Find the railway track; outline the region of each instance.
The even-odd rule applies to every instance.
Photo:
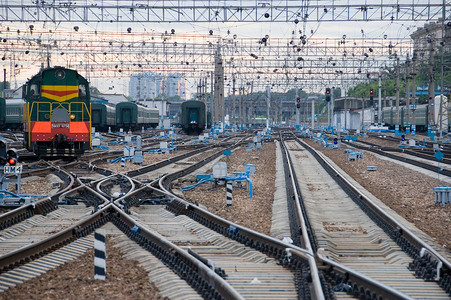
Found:
[[[398,161],[405,162],[418,167],[437,173],[442,174],[446,176],[451,177],[451,169],[450,165],[451,161],[450,159],[443,159],[439,168],[437,164],[438,162],[436,158],[432,155],[423,154],[419,151],[415,151],[403,150],[394,148],[378,147],[369,143],[360,141],[358,142],[343,142],[347,145],[358,149],[372,152]]]
[[[56,240],[55,242],[50,241],[54,238],[49,238],[48,241],[40,240],[33,244],[35,245],[25,244],[25,248],[36,248],[37,245],[37,250],[31,250],[27,253],[21,253],[22,251],[16,254],[14,251],[4,251],[8,253],[3,256],[2,264],[4,272],[8,269],[13,268],[12,262],[16,265],[24,263],[26,261],[33,260],[37,254],[31,254],[30,256],[30,251],[34,253],[37,251],[42,254],[42,249],[46,247],[40,245],[42,244],[48,243],[52,245],[51,247],[52,251],[55,247]],[[100,169],[96,169],[108,177],[94,181],[89,182],[89,185],[96,186],[97,190],[101,191],[102,195],[107,196],[112,193],[114,189],[109,186],[108,182],[112,182],[110,185],[124,186],[119,182],[113,182],[113,177],[117,181],[121,181],[119,175],[112,176],[108,174],[112,172],[106,173]],[[86,186],[83,185],[79,187],[69,191],[63,194],[59,197],[59,203],[63,202],[80,203],[82,198],[88,193],[94,193]],[[79,224],[72,226],[72,228],[68,228],[69,232],[72,232],[72,236],[68,240],[74,239],[73,235],[79,235],[84,236],[89,234],[94,229],[92,225],[93,224],[91,219],[95,219],[97,215],[101,214],[105,214],[105,211],[100,208],[99,207],[99,211],[94,215],[86,220],[85,224],[86,223],[91,224],[85,227]],[[99,193],[97,196],[93,194],[90,198],[91,203],[87,202],[95,207],[97,205],[94,203],[100,203],[102,199]],[[127,184],[129,191],[125,193],[131,193],[135,188],[133,181],[129,176],[123,175],[122,178],[129,178],[128,182],[131,182],[132,184]],[[194,154],[200,153],[198,151],[193,152],[193,153],[185,155],[178,159],[173,159],[176,161],[181,159],[188,158]],[[133,175],[142,174],[152,169],[153,168],[143,168],[143,170],[137,172]],[[23,221],[16,226],[27,226],[29,219],[27,221]],[[52,216],[50,215],[62,212],[61,208],[46,215]],[[216,297],[215,292],[211,289],[206,289],[210,291],[206,295],[212,295]],[[86,208],[86,212],[90,215],[96,210],[91,211],[93,208]],[[17,276],[9,272],[7,272],[6,278],[13,276]],[[100,200],[91,200],[95,197],[100,197]],[[221,290],[220,289],[221,284],[218,284],[217,290]],[[205,293],[205,287],[203,287],[201,293]],[[236,295],[233,299],[240,299],[240,297]],[[62,234],[56,230],[55,230],[56,235]],[[73,218],[77,220],[81,219],[79,216]],[[204,275],[210,272],[203,270]],[[144,193],[148,195],[152,193],[147,191]],[[211,274],[207,276],[209,276],[209,282],[211,282]],[[166,245],[168,241],[164,240],[163,244]],[[16,261],[11,257],[18,257]],[[102,217],[103,221],[101,223],[105,222],[104,217]],[[85,172],[86,174],[86,168],[83,168]],[[20,272],[15,270],[11,272]],[[200,279],[197,277],[196,282]],[[128,228],[129,233],[131,228]],[[140,187],[146,188],[141,185]],[[48,249],[43,252],[49,251]],[[68,201],[69,198],[72,201]],[[105,201],[105,205],[108,206],[106,203]],[[205,160],[205,157],[202,159]],[[227,295],[227,292],[224,293]],[[172,161],[169,163],[173,163]],[[119,205],[123,207],[125,206]],[[12,230],[12,228],[8,228]],[[111,204],[110,207],[111,210]]]
[[[363,194],[351,185],[335,170],[325,162],[324,157],[297,139],[297,141],[286,141],[295,169],[296,178],[299,183],[303,201],[317,246],[319,257],[325,257],[387,285],[413,298],[444,299],[449,298],[449,291],[445,291],[438,282],[440,276],[430,268],[428,276],[418,276],[422,273],[415,269],[422,254],[429,252],[428,259],[430,264],[437,266],[441,264],[448,266],[439,272],[449,273],[450,267],[449,261],[420,239],[407,228],[396,221],[396,217],[392,217],[381,213],[379,208],[369,206],[365,203]],[[351,283],[341,290],[354,289]],[[360,202],[355,200],[360,197]]]
[[[92,248],[94,238],[92,234],[86,237],[82,237],[69,244],[49,253],[43,257],[32,260],[28,263],[20,266],[9,272],[4,272],[0,274],[0,293],[11,287],[18,285],[28,280],[43,274],[48,271],[74,259],[85,252],[90,248]]]
[[[176,215],[167,211],[163,205],[142,205],[131,210],[131,216],[138,222],[162,235],[167,239],[204,262],[221,276],[225,278],[230,285],[246,299],[297,299],[297,291],[294,278],[295,275],[293,271],[281,265],[278,260],[228,238],[202,225],[185,215]]]
[[[440,165],[438,165],[438,160],[434,155],[436,151],[431,148],[419,149],[400,148],[383,146],[363,140],[353,141],[355,142],[346,141],[342,139],[342,143],[350,147],[375,153],[379,155],[387,157],[394,160],[406,163],[428,170],[432,172],[451,177],[451,161],[449,152],[442,150],[444,158],[440,160]],[[388,136],[385,138],[380,139],[388,139],[399,140],[396,138]]]
[[[422,137],[425,140],[424,145],[425,143],[425,148],[426,150],[433,151],[434,146],[439,146],[443,152],[444,151],[447,155],[451,154],[451,146],[447,143],[440,142],[436,141],[426,141],[427,137],[418,135],[417,139],[421,140]],[[390,136],[392,135],[386,135],[382,137],[381,136],[380,134],[371,134],[368,136],[374,137],[379,139],[392,141],[398,144],[402,141],[400,137]]]
[[[36,215],[6,229],[1,232],[0,243],[0,256],[8,253],[20,248],[47,238],[65,228],[67,228],[79,221],[90,216],[93,209],[85,206],[87,205],[60,205],[57,210],[55,210],[45,215]]]
[[[60,201],[73,197],[81,197],[88,193],[93,207],[103,202],[102,206],[90,212],[88,217],[49,237],[0,257],[0,276],[6,280],[21,277],[21,269],[34,270],[26,261],[37,262],[39,256],[59,251],[82,239],[92,241],[92,232],[102,225],[128,255],[154,271],[155,281],[160,282],[163,294],[186,299],[253,299],[329,299],[358,297],[368,299],[411,299],[403,291],[412,283],[418,284],[421,289],[427,288],[439,299],[445,292],[432,278],[429,283],[414,277],[414,271],[420,277],[434,276],[438,260],[443,263],[440,269],[441,284],[444,276],[449,276],[449,263],[433,250],[419,242],[400,224],[395,230],[395,239],[388,228],[378,229],[380,221],[375,223],[357,208],[362,205],[351,201],[356,196],[335,196],[313,196],[299,205],[300,195],[304,196],[305,188],[294,185],[288,197],[290,210],[298,212],[290,221],[295,244],[291,244],[269,237],[216,216],[192,203],[188,203],[169,191],[173,181],[211,162],[222,154],[223,148],[210,148],[211,155],[193,159],[193,154],[121,174],[97,168],[94,163],[83,169],[86,176],[90,170],[97,170],[104,178],[79,182],[80,186],[59,196]],[[293,185],[302,174],[294,167],[286,170],[286,180]],[[286,141],[292,157],[308,151],[300,150],[294,141]],[[384,272],[381,265],[390,266],[390,275],[392,279],[383,284],[373,279],[386,280],[388,276],[379,276]],[[310,212],[323,202],[327,205],[311,216]],[[344,218],[343,224],[333,224],[338,214]],[[408,284],[394,279],[406,275]],[[302,160],[287,157],[286,162],[296,161],[295,166]],[[336,192],[344,186],[342,182],[339,187],[324,190]],[[307,191],[312,192],[307,180],[298,180],[307,185]],[[112,195],[118,188],[121,195],[118,199]],[[422,247],[425,254],[421,259],[417,253]],[[320,167],[309,165],[310,169],[320,172]],[[418,271],[406,270],[409,264]],[[307,159],[308,163],[314,163],[314,157]],[[419,293],[420,289],[405,292]],[[323,179],[316,177],[314,184]],[[368,257],[378,257],[373,262]],[[24,221],[16,225],[26,226]],[[414,261],[406,253],[415,257]]]

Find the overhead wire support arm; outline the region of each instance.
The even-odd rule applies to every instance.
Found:
[[[427,21],[441,17],[443,5],[441,0],[433,0],[413,5],[411,1],[403,0],[398,0],[393,3],[384,3],[377,1],[363,5],[355,4],[349,4],[346,0],[325,1],[315,5],[309,3],[307,12],[307,7],[299,4],[298,0],[286,0],[285,4],[263,3],[257,0],[242,0],[240,5],[215,5],[216,1],[208,1],[208,4],[185,0],[171,1],[175,5],[158,4],[154,5],[149,2],[138,3],[126,0],[117,0],[114,5],[105,5],[92,0],[88,0],[82,4],[74,2],[61,2],[57,4],[43,1],[28,1],[7,0],[0,2],[0,21],[23,22],[159,22],[295,22],[296,20],[306,22],[339,21]]]

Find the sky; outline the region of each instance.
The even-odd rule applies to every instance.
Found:
[[[374,22],[326,22],[324,23],[307,23],[306,25],[300,24],[270,23],[255,23],[233,24],[216,23],[178,24],[152,24],[151,29],[156,32],[163,32],[175,29],[177,33],[190,33],[198,35],[206,35],[211,29],[215,34],[225,37],[231,37],[235,35],[239,38],[248,38],[263,37],[267,35],[271,37],[293,37],[292,31],[296,31],[295,37],[298,38],[300,30],[308,33],[308,37],[321,38],[341,38],[344,34],[348,38],[383,38],[385,35],[388,39],[392,38],[409,38],[410,34],[416,30],[416,26],[422,27],[423,23],[406,25],[402,23]],[[128,85],[124,82],[128,80],[119,80],[107,79],[108,87],[115,86],[115,89],[108,91],[125,91],[128,95]],[[197,83],[193,81],[188,81],[188,88],[195,93]],[[148,30],[147,26],[138,25],[133,27],[134,31]],[[93,80],[93,84],[98,85],[100,89],[104,89],[105,84],[101,84],[103,80]],[[126,30],[118,27],[117,30]]]
[[[175,29],[176,33],[188,33],[196,35],[207,35],[211,29],[214,34],[223,37],[231,37],[235,35],[239,38],[258,38],[266,36],[273,37],[292,37],[295,31],[294,37],[298,38],[303,33],[309,38],[340,38],[344,36],[348,38],[384,38],[388,39],[395,38],[408,38],[417,28],[423,26],[425,22],[408,22],[372,21],[366,22],[358,21],[350,22],[320,22],[278,23],[265,22],[255,23],[222,23],[218,22],[204,23],[144,23],[140,22],[134,23],[95,23],[77,24],[73,23],[45,24],[36,24],[35,27],[43,27],[56,31],[64,29],[70,30],[75,26],[79,26],[79,31],[107,31],[115,33],[125,33],[129,27],[135,32],[163,32]],[[112,78],[104,79],[91,78],[92,85],[99,88],[102,93],[120,93],[128,95],[128,80],[123,78],[117,79]],[[15,23],[10,26],[27,28],[30,24],[20,23]],[[22,76],[17,78],[17,84],[21,86],[27,79]],[[189,81],[188,88],[195,92],[195,81]],[[6,62],[0,62],[0,68],[9,68]],[[10,24],[3,22],[0,26],[2,30]],[[101,1],[105,4],[112,1]],[[211,1],[221,3],[227,1]],[[166,4],[172,2],[166,0]],[[228,1],[236,3],[240,1]],[[30,75],[23,71],[23,74]]]

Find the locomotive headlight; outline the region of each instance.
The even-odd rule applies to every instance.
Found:
[[[55,73],[55,77],[60,80],[64,79],[65,78],[65,74],[64,70],[60,69],[58,69]]]
[[[75,119],[75,115],[73,114],[71,114],[70,117],[71,120],[74,120]]]

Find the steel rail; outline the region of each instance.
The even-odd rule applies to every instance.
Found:
[[[181,271],[182,268],[175,269],[174,272],[184,279],[201,294],[202,285],[192,279],[197,276],[202,278],[202,280],[221,295],[222,299],[235,299],[239,300],[244,299],[229,283],[218,275],[204,264],[184,250],[150,230],[130,217],[125,213],[113,205],[114,213],[113,222],[117,227],[125,232],[129,237],[156,256],[173,270],[175,264],[186,266],[190,271],[184,277]],[[195,272],[196,276],[193,275]]]
[[[285,260],[287,265],[295,269],[300,267],[304,264],[308,265],[311,273],[313,283],[310,287],[312,296],[313,294],[315,299],[324,299],[319,277],[312,250],[307,250],[265,235],[234,223],[224,219],[188,202],[176,195],[172,193],[169,187],[172,181],[185,175],[190,173],[201,166],[222,155],[222,151],[218,151],[217,153],[183,170],[163,176],[159,181],[159,189],[169,197],[175,198],[168,206],[168,209],[178,214],[185,214],[194,220],[205,226],[241,243],[281,260]],[[244,141],[240,141],[230,148],[239,146]],[[288,259],[289,255],[292,259]]]
[[[24,205],[13,210],[0,215],[0,229],[4,229],[20,222],[26,219],[31,217],[36,214],[45,214],[50,212],[57,208],[56,203],[59,196],[68,191],[73,187],[75,181],[73,176],[64,170],[54,166],[48,167],[57,171],[56,174],[59,177],[66,183],[59,191],[52,196],[40,199],[36,203]],[[40,172],[43,170],[38,170],[32,173]],[[49,172],[49,169],[46,169],[46,172]]]
[[[411,149],[400,148],[392,147],[381,146],[376,144],[365,141],[360,140],[356,142],[359,143],[364,144],[369,146],[369,148],[373,147],[374,148],[379,149],[382,151],[404,153],[421,158],[428,160],[430,160],[435,162],[438,160],[434,157],[434,153],[435,153],[432,149],[428,148],[415,150]],[[451,164],[451,159],[449,158],[444,157],[440,162],[441,163],[447,164]],[[450,154],[449,151],[440,151],[446,156]],[[352,145],[353,144],[345,143],[348,145]]]
[[[61,231],[45,239],[9,253],[0,257],[0,272],[4,272],[12,269],[20,265],[35,259],[61,247],[72,241],[77,237],[85,236],[95,228],[99,227],[106,222],[106,210],[100,210],[88,218],[78,222],[72,226]]]
[[[302,201],[297,182],[292,163],[287,150],[284,144],[282,134],[281,135],[281,139],[283,154],[285,157],[287,162],[287,166],[289,173],[289,177],[291,181],[291,187],[293,191],[294,195],[294,199],[287,201],[294,201],[296,211],[295,213],[298,219],[297,224],[300,228],[302,232],[301,236],[303,241],[303,246],[309,253],[313,255],[314,251],[310,241],[311,235],[312,234],[311,230],[308,230],[308,225],[304,216],[304,212],[301,207],[301,201]],[[309,257],[309,263],[313,285],[315,294],[318,299],[325,299],[319,276],[318,267],[317,269],[316,263],[313,257]]]
[[[101,189],[102,185],[107,184],[105,183],[111,181],[116,177],[121,176],[121,177],[126,179],[130,184],[130,188],[125,195],[126,196],[133,192],[135,190],[136,186],[134,180],[128,176],[121,174],[117,174],[114,176],[109,176],[109,177],[99,181],[96,186],[96,190],[103,195],[111,199],[112,201],[113,196],[108,194]]]
[[[371,219],[377,224],[408,254],[414,259],[413,264],[414,268],[418,268],[422,260],[430,260],[424,267],[423,273],[425,277],[433,275],[429,280],[441,281],[446,273],[448,277],[451,277],[451,262],[444,257],[429,245],[394,218],[393,218],[370,199],[356,187],[345,177],[324,158],[324,155],[318,152],[297,137],[294,139],[309,151],[328,172],[332,175],[337,182],[347,190],[356,203],[363,208]],[[423,257],[426,251],[430,257]]]
[[[275,258],[285,262],[284,264],[295,269],[305,264],[310,265],[313,257],[311,253],[305,249],[293,245],[280,240],[255,231],[222,218],[193,204],[188,202],[181,198],[172,194],[169,190],[165,189],[162,192],[175,199],[168,205],[168,210],[178,214],[184,214],[203,225],[223,235]],[[314,281],[311,293],[314,299],[324,299],[321,288],[319,288]],[[311,265],[316,268],[315,264]]]
[[[68,228],[57,233],[46,239],[17,250],[0,257],[0,273],[6,272],[30,261],[36,259],[62,247],[72,242],[76,239],[90,234],[95,230],[111,220],[121,231],[127,234],[130,238],[161,260],[202,295],[212,299],[233,299],[240,300],[244,299],[240,294],[223,279],[212,270],[187,252],[174,244],[168,241],[161,236],[147,229],[128,216],[115,205],[111,203],[88,218],[79,222]],[[187,267],[190,270],[184,274]],[[207,284],[210,289],[204,289]]]
[[[383,149],[374,148],[355,144],[356,143],[342,142],[348,145],[359,149],[369,151],[377,154],[383,156],[388,157],[392,159],[400,161],[426,169],[446,176],[451,177],[451,170],[444,169],[440,171],[437,166],[435,166],[417,160],[399,156],[388,152]],[[393,150],[393,152],[405,153],[416,156],[421,157],[421,156],[399,150],[400,151]]]
[[[394,289],[374,280],[369,277],[359,273],[337,262],[330,260],[322,253],[323,249],[318,249],[316,245],[314,253],[317,265],[322,274],[325,272],[335,271],[340,273],[340,278],[350,284],[353,288],[352,292],[362,295],[361,290],[364,288],[367,297],[375,297],[378,299],[412,299],[402,293]],[[311,239],[314,234],[312,233],[308,235]],[[298,186],[297,181],[293,183],[296,187]],[[292,177],[296,178],[294,172]],[[290,131],[289,135],[294,136]],[[308,220],[308,215],[304,217]],[[302,201],[301,197],[298,201]],[[316,237],[315,242],[316,244]]]
[[[315,254],[319,265],[318,267],[320,270],[326,268],[330,271],[332,270],[340,273],[342,278],[346,278],[348,282],[352,283],[352,288],[354,293],[360,293],[360,287],[365,287],[365,296],[374,299],[374,293],[377,293],[377,299],[397,299],[412,300],[414,299],[384,284],[372,279],[330,259],[323,253],[322,249],[319,249]]]

